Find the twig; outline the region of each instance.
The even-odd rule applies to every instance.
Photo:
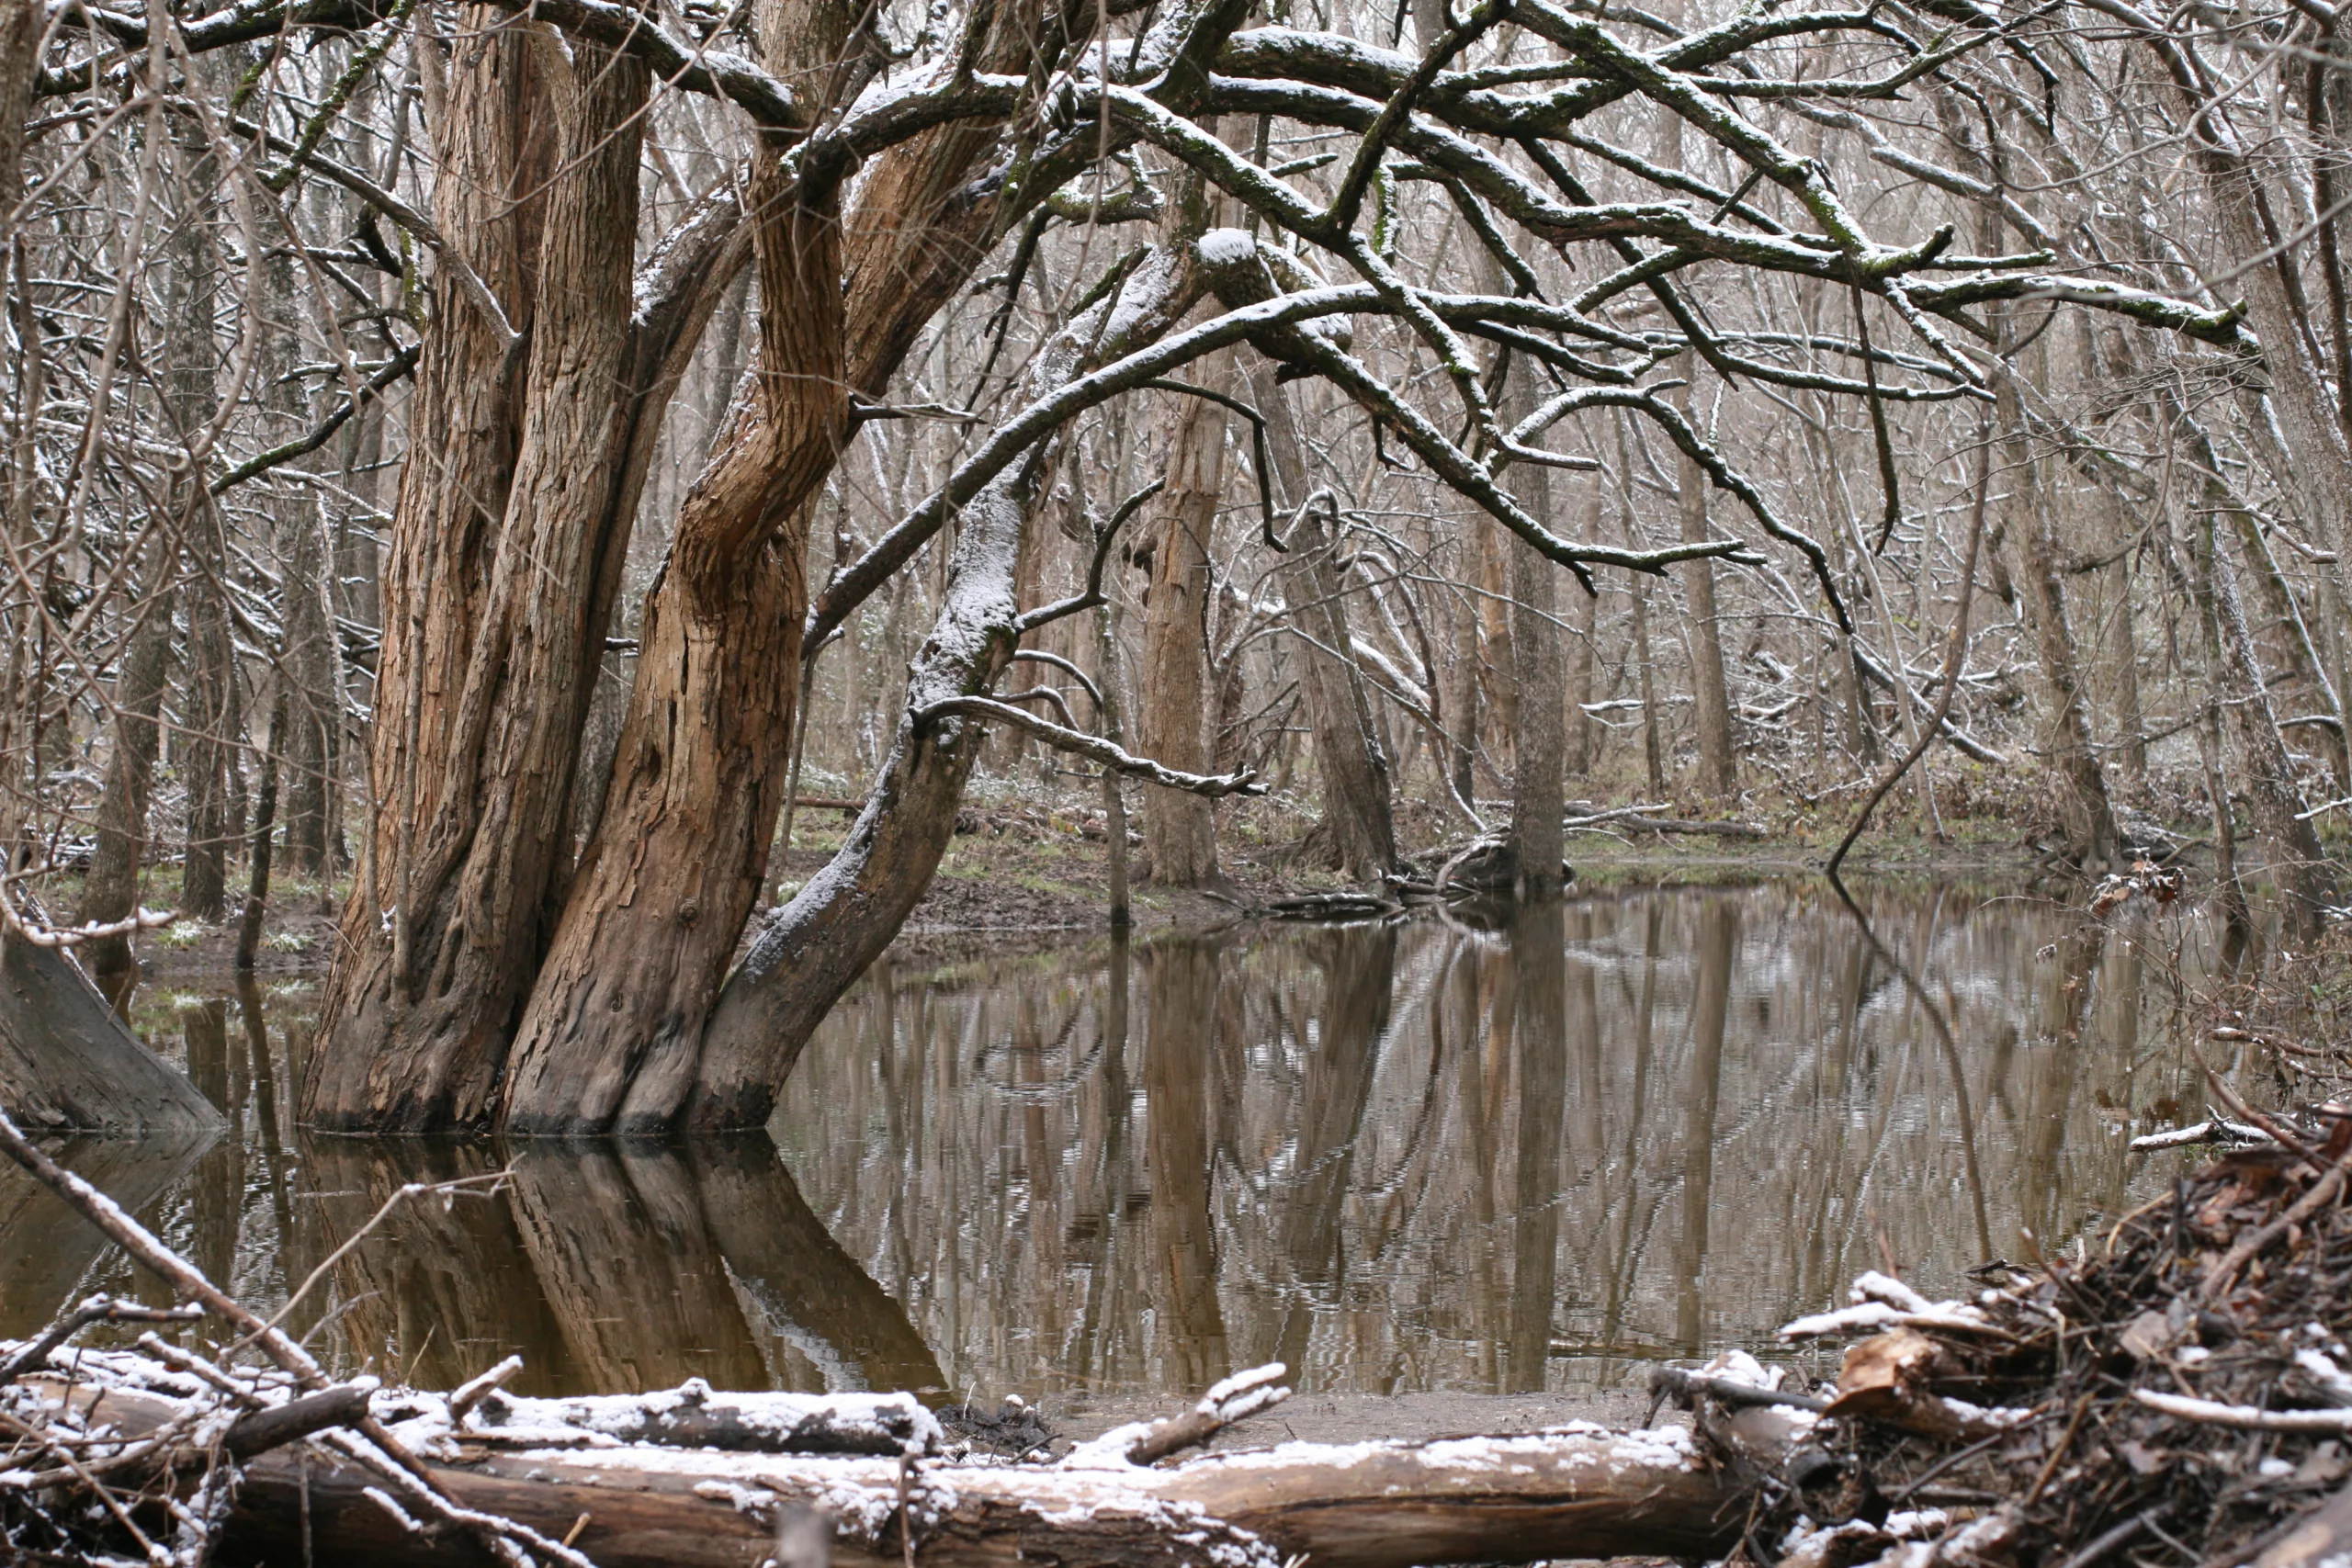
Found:
[[[1148,1465],[1190,1448],[1205,1443],[1227,1427],[1288,1400],[1294,1391],[1280,1381],[1288,1374],[1285,1364],[1275,1362],[1237,1373],[1214,1385],[1191,1411],[1155,1425],[1126,1450],[1126,1457],[1132,1464]]]
[[[101,1293],[88,1298],[59,1315],[41,1334],[6,1363],[0,1363],[0,1383],[9,1382],[30,1371],[45,1367],[51,1353],[88,1325],[101,1321],[185,1322],[201,1318],[203,1309],[193,1306],[155,1308],[134,1303],[120,1302]]]
[[[2269,1411],[2252,1406],[2233,1404],[2146,1389],[2133,1389],[2133,1398],[2142,1404],[2176,1418],[2237,1430],[2309,1433],[2352,1433],[2352,1409]]]

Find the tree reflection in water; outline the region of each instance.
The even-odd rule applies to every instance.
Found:
[[[1858,894],[1869,930],[1817,881],[1729,889],[1630,890],[1460,919],[1140,939],[879,968],[834,1013],[786,1090],[775,1134],[687,1146],[309,1139],[285,1124],[309,1036],[305,993],[148,994],[132,1016],[243,1129],[210,1146],[81,1141],[65,1156],[255,1302],[276,1302],[402,1186],[512,1168],[501,1190],[411,1205],[345,1257],[291,1321],[347,1364],[445,1387],[520,1352],[526,1393],[621,1390],[674,1383],[999,1393],[1193,1392],[1237,1366],[1284,1359],[1315,1389],[1525,1391],[1638,1382],[1645,1359],[1745,1342],[1835,1298],[1852,1273],[1892,1258],[1931,1292],[2031,1229],[2045,1249],[2162,1187],[2170,1168],[2126,1154],[2133,1124],[2199,1104],[2185,999],[2222,960],[2222,931],[2194,911],[2112,934],[2052,905],[1948,889]],[[77,1292],[153,1292],[12,1172],[0,1172],[0,1335],[24,1335]]]

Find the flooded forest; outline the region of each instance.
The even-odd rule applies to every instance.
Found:
[[[0,1560],[82,1564],[384,1564],[1335,1568],[1624,1558],[1804,1568],[2322,1568],[2352,1550],[2352,48],[2332,0],[0,0]]]

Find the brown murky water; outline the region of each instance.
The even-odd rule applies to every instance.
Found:
[[[1765,1349],[1778,1323],[1831,1303],[1859,1269],[1894,1265],[1932,1293],[1986,1258],[2064,1246],[2165,1190],[2181,1156],[2132,1156],[2128,1135],[2202,1106],[2187,1046],[2203,1016],[2188,1002],[2222,964],[2218,926],[2193,908],[2103,931],[2050,903],[1958,888],[1865,891],[1869,929],[1815,880],[1744,888],[1609,891],[1485,928],[1439,918],[1339,928],[1271,928],[879,970],[842,1004],[804,1059],[767,1136],[686,1147],[314,1140],[288,1123],[314,998],[303,987],[147,994],[136,1021],[243,1129],[209,1147],[83,1140],[65,1156],[249,1300],[274,1304],[353,1236],[400,1184],[513,1170],[503,1185],[406,1206],[332,1266],[292,1318],[345,1363],[443,1387],[520,1350],[531,1392],[639,1389],[699,1375],[720,1386],[912,1387],[1036,1397],[1193,1392],[1232,1368],[1281,1359],[1319,1392],[1571,1392],[1641,1382],[1648,1360],[1738,1342]],[[43,1193],[0,1169],[0,1337],[25,1335],[70,1298],[95,1289],[153,1292]]]

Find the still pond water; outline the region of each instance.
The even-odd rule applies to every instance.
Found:
[[[331,1268],[292,1317],[342,1363],[445,1387],[520,1351],[527,1393],[636,1390],[701,1375],[720,1387],[916,1388],[1035,1398],[1193,1392],[1234,1368],[1281,1359],[1317,1392],[1568,1391],[1642,1382],[1648,1360],[1738,1342],[1765,1349],[1778,1323],[1830,1303],[1860,1269],[1894,1264],[1930,1292],[1962,1289],[1965,1268],[2062,1244],[2165,1190],[2182,1156],[2129,1155],[2129,1134],[2202,1108],[2189,1050],[2210,1016],[2191,1001],[2224,963],[2217,923],[2192,908],[2103,931],[2046,900],[1954,886],[1866,889],[1866,927],[1817,880],[1738,887],[1610,890],[1510,921],[1272,928],[882,967],[843,1002],[804,1057],[768,1136],[683,1148],[311,1139],[289,1122],[316,997],[302,986],[150,990],[135,1021],[154,1045],[185,1064],[241,1131],[207,1147],[81,1140],[64,1156],[251,1303],[278,1304],[402,1183],[512,1170],[497,1190],[409,1206]],[[13,1169],[0,1169],[0,1337],[21,1337],[87,1291],[156,1292]]]

